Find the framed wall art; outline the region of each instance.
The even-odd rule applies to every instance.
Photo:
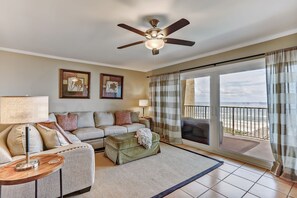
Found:
[[[62,98],[72,98],[89,99],[90,97],[90,72],[86,72],[80,71],[70,70],[60,69],[60,76],[59,97]]]
[[[100,76],[100,98],[103,99],[123,99],[123,81],[124,77],[123,76],[108,74],[101,73]]]

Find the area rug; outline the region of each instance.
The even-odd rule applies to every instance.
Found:
[[[90,192],[76,196],[78,197],[89,197],[116,198],[138,198],[161,197],[165,196],[177,189],[193,181],[220,166],[224,162],[183,149],[163,143],[161,143],[161,153],[156,155],[145,158],[121,165],[114,165],[109,159],[104,156],[104,153],[96,153],[96,173],[95,182]]]

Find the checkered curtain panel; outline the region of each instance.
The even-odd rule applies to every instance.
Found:
[[[268,100],[269,124],[271,146],[275,160],[271,171],[276,175],[292,181],[297,181],[297,47],[289,49],[273,52],[266,55],[267,86]]]
[[[180,73],[173,73],[175,74],[170,74],[151,77],[150,80],[150,95],[154,124],[154,131],[160,134],[161,138],[163,138],[170,143],[177,144],[182,142],[181,133],[180,107]]]

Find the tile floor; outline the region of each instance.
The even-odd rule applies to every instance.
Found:
[[[181,147],[224,161],[223,165],[206,175],[166,196],[168,198],[191,198],[195,197],[204,198],[223,198],[227,197],[232,198],[237,198],[241,197],[246,198],[255,198],[259,197],[266,198],[290,198],[297,197],[297,184],[283,180],[274,176],[267,170],[251,165],[210,153],[191,147],[184,145],[180,145]]]

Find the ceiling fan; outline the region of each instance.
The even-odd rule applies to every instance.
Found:
[[[157,26],[160,20],[156,19],[151,19],[149,22],[151,25],[153,27],[144,32],[142,31],[122,23],[117,25],[118,26],[128,30],[145,37],[146,39],[147,40],[139,41],[125,45],[118,47],[118,49],[121,49],[136,45],[143,43],[145,43],[145,45],[148,49],[152,50],[152,54],[155,55],[159,54],[159,50],[164,47],[165,43],[179,45],[189,46],[193,46],[196,42],[185,40],[171,38],[167,38],[167,36],[182,28],[186,26],[191,23],[189,21],[183,18],[163,29],[158,28]]]

